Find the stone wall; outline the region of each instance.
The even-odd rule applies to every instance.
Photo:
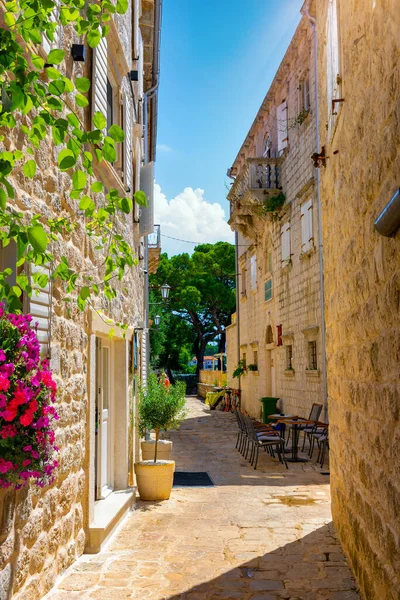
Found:
[[[67,568],[84,551],[89,525],[89,504],[95,502],[88,481],[88,472],[95,459],[90,454],[88,439],[89,428],[95,426],[89,420],[89,321],[87,313],[81,313],[74,303],[68,305],[62,300],[66,293],[61,284],[53,285],[53,299],[51,323],[51,364],[59,389],[57,409],[60,416],[56,437],[59,449],[57,477],[53,485],[41,491],[33,487],[15,492],[0,491],[0,600],[38,600],[51,588],[57,575]],[[78,225],[71,236],[51,248],[57,260],[65,254],[72,268],[79,272],[86,269],[98,273],[106,255],[94,247],[85,235],[83,225],[84,215],[77,210],[76,201],[69,198],[70,174],[59,172],[57,165],[57,151],[48,140],[35,153],[39,174],[32,180],[27,180],[20,171],[15,178],[16,204],[29,220],[31,214],[40,213],[44,219],[62,216],[68,217]],[[110,303],[102,297],[94,301],[95,306],[113,321],[132,325],[138,322],[143,312],[143,272],[134,267],[127,274],[120,286],[117,298]],[[131,16],[129,12],[124,16],[117,16],[121,33],[121,47],[126,49],[125,61],[131,66]],[[139,244],[138,225],[133,222],[132,215],[120,216],[119,227],[126,240],[136,248]],[[85,75],[91,79],[91,53],[89,49],[87,63],[74,63],[68,58],[68,72],[73,72],[73,77]],[[107,186],[123,188],[119,174],[103,165],[97,172]],[[65,48],[69,50],[72,42],[76,40],[71,32],[65,31],[63,37]],[[16,140],[7,138],[4,142],[6,149],[15,148]],[[90,110],[80,114],[90,128]]]
[[[343,102],[336,118],[336,128],[329,137],[326,126],[330,109],[327,102],[327,63],[325,34],[328,0],[317,0],[317,14],[321,143],[325,146],[328,157],[326,169],[321,169],[323,209],[323,235],[325,270],[328,388],[329,392],[332,504],[334,522],[365,599],[392,600],[400,597],[400,390],[399,385],[400,343],[399,292],[400,282],[400,231],[392,238],[381,237],[374,229],[374,221],[399,186],[400,160],[400,70],[400,14],[398,0],[373,1],[343,0],[338,3],[342,89]]]
[[[247,158],[262,157],[267,133],[270,137],[272,157],[277,156],[279,129],[282,125],[277,122],[277,107],[286,99],[288,110],[288,145],[282,154],[280,170],[282,190],[285,196],[285,203],[278,218],[261,217],[256,207],[251,223],[245,232],[239,233],[239,273],[245,272],[246,290],[240,274],[239,288],[240,356],[246,355],[247,364],[255,362],[257,352],[258,371],[249,371],[241,378],[242,406],[255,417],[261,416],[260,398],[264,396],[280,396],[283,411],[307,417],[313,402],[324,404],[321,366],[322,362],[318,223],[315,175],[311,157],[316,147],[316,124],[312,36],[307,20],[303,17],[251,128],[233,165],[233,172],[238,176],[245,166]],[[312,198],[313,210],[313,239],[309,252],[302,252],[301,233],[301,204]],[[300,85],[308,78],[310,93],[310,112],[300,124],[296,120],[302,109]],[[281,226],[290,223],[291,260],[282,264]],[[309,370],[308,341],[317,341],[317,369]],[[255,289],[251,289],[250,259],[254,254],[257,262],[257,283]],[[286,369],[286,344],[293,347],[293,370]],[[265,281],[272,276],[273,298],[265,302]],[[232,359],[233,344],[228,343],[228,367],[237,363],[236,354]],[[278,347],[277,325],[282,325],[283,345]],[[268,260],[268,252],[272,252],[272,272]],[[232,228],[236,228],[233,216]]]

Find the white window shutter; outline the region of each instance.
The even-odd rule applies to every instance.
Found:
[[[256,288],[257,284],[257,265],[256,256],[255,254],[251,256],[250,260],[250,264],[251,284],[251,289],[253,290]]]
[[[310,198],[307,204],[307,215],[306,215],[308,223],[308,234],[309,238],[308,240],[309,246],[310,248],[313,244],[314,237],[313,234],[313,208],[312,201]]]
[[[130,195],[132,195],[133,187],[133,158],[132,135],[133,128],[132,107],[131,97],[124,91],[123,98],[124,124],[125,134],[125,138],[123,147],[124,151],[123,161],[124,183],[130,191]]]
[[[59,0],[56,0],[55,6],[50,16],[50,21],[58,23],[54,33],[54,40],[50,41],[46,34],[42,34],[42,45],[47,55],[53,48],[60,48],[60,44],[62,40],[62,27],[59,22],[60,18],[60,4]]]
[[[278,153],[280,153],[287,147],[288,143],[288,126],[287,103],[285,99],[277,108],[277,122],[278,144]]]
[[[38,323],[37,335],[41,348],[41,356],[50,356],[51,328],[52,285],[51,276],[51,271],[50,267],[30,265],[29,270],[30,276],[34,273],[41,273],[46,274],[49,278],[48,283],[45,287],[33,292],[31,297],[27,298],[26,307],[26,311],[32,315],[32,326]]]
[[[305,252],[307,248],[309,236],[308,233],[308,222],[306,209],[305,204],[307,203],[303,203],[301,207],[301,252]]]
[[[140,237],[141,236],[147,235],[153,232],[154,228],[154,203],[153,199],[154,193],[154,163],[151,162],[141,167],[140,176],[140,189],[146,194],[148,206],[146,207],[141,207],[140,211],[139,228]]]
[[[281,246],[282,258],[282,262],[289,260],[291,256],[290,239],[290,223],[288,222],[281,227]]]
[[[92,118],[95,113],[100,111],[107,119],[107,82],[108,60],[108,55],[107,42],[106,38],[102,38],[98,46],[93,49],[93,63],[92,86]]]

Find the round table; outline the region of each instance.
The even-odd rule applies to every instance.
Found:
[[[309,420],[299,418],[299,419],[281,417],[276,421],[286,426],[293,425],[292,445],[291,450],[292,454],[291,458],[286,458],[287,462],[306,462],[309,460],[305,458],[298,457],[298,443],[300,430],[299,427],[301,425],[307,425],[315,423]]]

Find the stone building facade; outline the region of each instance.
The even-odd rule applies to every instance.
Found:
[[[154,84],[153,64],[159,60],[152,55],[159,33],[160,1],[132,0],[126,15],[116,15],[111,19],[109,35],[93,50],[87,47],[85,62],[73,62],[71,55],[71,44],[81,41],[67,28],[58,27],[54,46],[66,50],[66,61],[61,65],[72,78],[84,76],[91,80],[90,104],[80,115],[88,129],[92,129],[92,116],[98,109],[107,117],[108,125],[115,123],[125,130],[125,140],[113,165],[102,163],[94,167],[94,175],[106,188],[117,188],[123,195],[133,197],[134,192],[146,186],[151,206],[142,214],[137,205],[131,215],[120,216],[118,227],[125,240],[135,249],[139,264],[126,273],[115,299],[110,302],[103,297],[93,300],[93,307],[81,313],[73,302],[69,307],[63,300],[65,293],[61,284],[55,283],[26,305],[26,309],[37,317],[43,349],[49,356],[59,390],[57,408],[60,418],[56,435],[59,451],[57,477],[53,485],[43,491],[30,487],[14,492],[0,491],[0,596],[2,600],[37,600],[50,590],[56,577],[84,552],[97,552],[115,527],[134,503],[133,465],[139,456],[139,443],[134,426],[135,406],[134,375],[141,376],[145,369],[146,352],[140,351],[146,346],[145,267],[145,238],[152,231],[151,207],[152,165],[155,155],[156,113],[157,103],[153,93],[152,102],[145,103],[146,81]],[[98,271],[106,255],[94,248],[83,229],[84,216],[69,196],[70,174],[60,172],[56,166],[58,152],[48,137],[36,153],[39,174],[32,180],[26,179],[21,172],[15,176],[16,206],[29,218],[32,213],[42,214],[44,219],[59,216],[69,217],[77,224],[71,238],[53,246],[52,250],[56,258],[66,255],[73,269]],[[9,247],[7,252],[0,250],[1,268],[16,265]],[[16,149],[17,140],[5,139],[5,149]],[[52,44],[44,38],[42,52],[44,59]],[[114,323],[128,324],[126,335]],[[142,28],[146,38],[144,51]],[[151,135],[146,144],[147,130]]]
[[[318,0],[310,11],[316,18],[318,47],[320,143],[327,157],[325,167],[321,166],[321,185],[325,279],[328,390],[329,394],[331,473],[333,519],[365,599],[392,600],[400,596],[400,335],[399,300],[400,266],[400,229],[390,238],[380,236],[374,227],[374,222],[399,187],[400,159],[400,36],[400,12],[397,0],[362,2],[358,0]]]
[[[300,23],[248,134],[228,174],[235,179],[228,194],[231,210],[229,224],[237,232],[238,276],[238,309],[231,325],[227,329],[228,384],[237,389],[238,381],[231,376],[239,358],[251,366],[240,380],[242,408],[258,418],[261,412],[260,398],[267,396],[280,397],[280,407],[286,412],[307,417],[313,403],[324,404],[323,348],[318,227],[318,212],[315,171],[311,157],[316,148],[316,123],[312,34],[305,16]],[[237,326],[239,330],[240,353],[237,350]]]

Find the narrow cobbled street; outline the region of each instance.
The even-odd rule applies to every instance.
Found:
[[[177,471],[207,471],[216,486],[207,488],[174,488],[170,500],[159,503],[140,502],[102,553],[83,557],[67,571],[56,587],[46,598],[50,600],[126,600],[130,599],[173,600],[271,600],[281,598],[296,600],[356,600],[360,597],[331,523],[329,479],[314,462],[289,465],[288,471],[275,459],[262,452],[257,471],[253,470],[235,449],[236,423],[233,415],[217,411],[211,411],[198,399],[188,398],[189,415],[179,430],[170,433],[174,444],[173,452]]]

